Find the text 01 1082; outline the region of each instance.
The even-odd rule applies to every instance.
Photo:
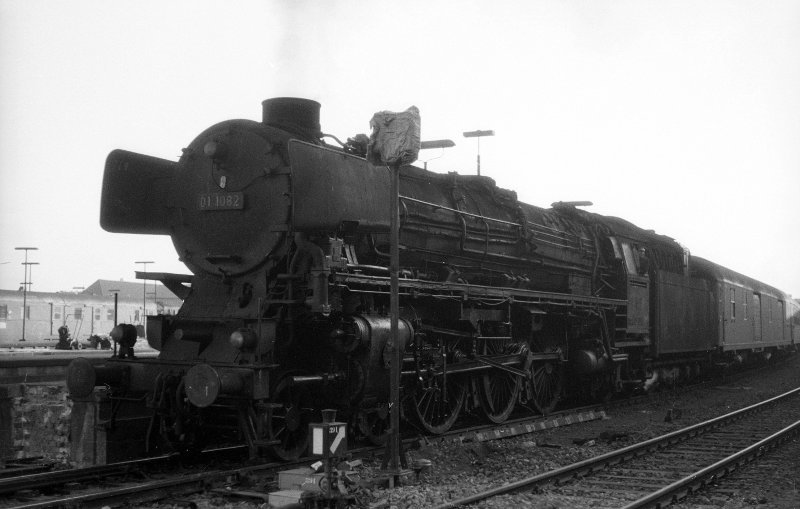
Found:
[[[234,192],[232,193],[206,193],[198,195],[198,209],[203,210],[227,210],[244,209],[244,195],[240,192]]]

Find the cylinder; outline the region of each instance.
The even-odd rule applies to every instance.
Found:
[[[344,353],[350,353],[354,351],[359,347],[369,345],[371,340],[371,332],[369,323],[363,318],[359,316],[354,316],[350,321],[345,324],[343,328],[334,329],[329,335],[331,345],[337,352]]]

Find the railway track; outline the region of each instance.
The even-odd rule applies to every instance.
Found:
[[[150,502],[171,497],[179,497],[201,491],[211,484],[234,475],[236,471],[212,471],[206,472],[176,476],[163,480],[141,481],[124,481],[121,486],[116,483],[107,483],[100,488],[88,490],[84,493],[73,493],[51,497],[39,497],[34,501],[18,503],[6,507],[17,509],[39,509],[57,507],[81,507],[85,508],[100,507],[112,505],[127,505]]]
[[[100,507],[110,505],[144,503],[196,493],[211,487],[233,482],[252,471],[268,471],[284,468],[286,464],[270,463],[238,468],[212,468],[205,465],[192,471],[182,470],[179,466],[179,454],[161,456],[88,467],[44,472],[0,478],[0,509],[27,509],[53,507]],[[241,446],[205,452],[216,462],[220,457],[244,452]]]
[[[71,483],[79,483],[89,481],[95,481],[105,478],[126,475],[141,471],[141,469],[167,463],[172,457],[168,455],[150,458],[82,468],[41,472],[27,472],[6,476],[0,480],[0,496],[26,490],[36,490],[44,488],[50,488]]]
[[[14,458],[6,459],[0,459],[0,479],[37,473],[51,470],[54,462],[45,460],[40,457],[31,457],[18,459]]]
[[[177,473],[178,454],[155,457],[82,468],[30,473],[0,477],[0,509],[28,509],[50,507],[97,507],[117,503],[142,503],[183,496],[221,486],[235,486],[237,479],[256,473],[260,477],[274,476],[279,471],[312,463],[316,459],[304,458],[295,463],[266,463],[244,467],[213,469],[198,473]],[[602,416],[599,405],[555,413],[547,417],[516,419],[502,425],[478,425],[454,431],[431,440],[457,440],[465,436],[478,440],[489,440],[507,437],[522,433],[587,421]],[[384,449],[383,445],[352,448],[348,453],[356,458],[380,455]],[[243,456],[243,448],[232,447],[224,451],[235,454],[237,448]],[[204,454],[218,459],[220,451],[211,451]],[[417,438],[403,440],[408,448]],[[5,503],[1,499],[11,496],[15,499]],[[154,475],[163,479],[149,480]]]
[[[694,492],[715,479],[762,455],[800,431],[800,387],[752,406],[637,444],[500,487],[440,505],[436,509],[467,506],[483,500],[523,493],[526,505],[544,504],[574,507],[612,507],[630,509],[644,507],[661,507]]]
[[[224,484],[225,480],[236,479],[245,472],[260,471],[261,475],[292,467],[285,463],[270,463],[242,468],[212,470],[198,474],[183,474],[176,476],[174,470],[176,455],[165,456],[86,468],[15,475],[10,472],[0,478],[0,509],[8,507],[43,507],[79,505],[89,507],[123,501],[140,502],[162,499],[180,493],[186,494],[202,491],[212,485]],[[553,413],[546,417],[512,419],[502,425],[475,424],[430,440],[468,440],[483,441],[510,437],[535,431],[583,422],[603,417],[603,411],[644,401],[668,397],[672,391],[611,402],[604,405],[592,405]],[[167,472],[163,469],[155,475],[165,479],[149,482],[147,470],[160,463],[167,465],[172,461],[173,472]],[[355,457],[364,457],[382,453],[382,447],[361,447],[348,451]],[[13,493],[22,494],[17,503],[21,501],[25,504],[8,506],[1,499]],[[104,486],[101,490],[86,489],[87,484]],[[306,458],[297,465],[309,465],[313,460]],[[128,480],[134,478],[135,489],[129,489]],[[692,391],[697,386],[682,388]],[[43,490],[44,496],[33,492]],[[83,492],[74,494],[75,489]]]

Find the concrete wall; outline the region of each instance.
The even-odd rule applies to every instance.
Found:
[[[55,383],[19,383],[15,384],[0,385],[0,458],[17,458],[41,456],[49,460],[67,464],[71,464],[70,437],[70,425],[72,409],[72,401],[68,398],[65,386]]]

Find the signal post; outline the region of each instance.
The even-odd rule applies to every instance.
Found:
[[[395,113],[387,111],[376,113],[370,122],[372,133],[368,144],[367,157],[371,163],[377,166],[386,166],[390,172],[390,327],[391,340],[390,391],[389,397],[390,413],[390,423],[389,438],[383,462],[383,468],[388,477],[390,488],[395,486],[407,467],[407,462],[401,450],[400,433],[400,389],[401,367],[403,355],[399,338],[399,180],[400,168],[415,161],[420,149],[420,121],[418,109],[412,105],[406,112]]]

